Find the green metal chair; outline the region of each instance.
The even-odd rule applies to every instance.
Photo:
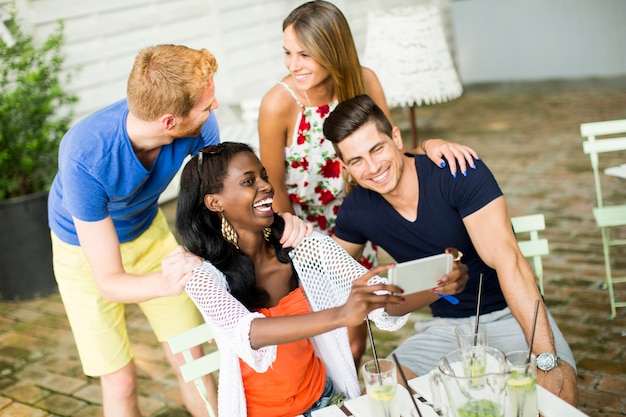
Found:
[[[211,331],[207,324],[203,324],[174,336],[168,339],[169,347],[175,355],[182,352],[186,363],[180,366],[180,370],[184,381],[187,382],[193,381],[207,408],[208,412],[211,417],[216,417],[216,412],[212,407],[209,402],[206,388],[203,382],[202,377],[217,371],[220,366],[220,353],[217,349],[198,358],[193,358],[190,352],[191,348],[207,343],[211,344],[215,342]]]
[[[599,155],[604,153],[622,151],[626,156],[626,119],[600,122],[584,123],[580,125],[581,136],[587,139],[583,143],[583,151],[590,156],[597,199],[597,205],[593,210],[594,219],[601,232],[605,266],[605,281],[604,286],[608,289],[610,301],[611,318],[615,317],[617,308],[626,306],[626,302],[615,301],[614,284],[621,283],[626,283],[626,276],[613,277],[610,254],[613,246],[626,245],[626,239],[614,237],[610,229],[619,227],[623,229],[626,225],[626,204],[606,204],[601,184],[606,177],[600,170],[600,160]]]
[[[523,255],[531,260],[535,276],[538,283],[541,295],[544,295],[542,256],[549,254],[549,247],[547,239],[543,238],[539,239],[538,231],[545,230],[545,219],[543,214],[531,215],[512,217],[511,222],[518,241],[518,245]],[[519,235],[523,233],[529,233],[528,239],[523,238]]]

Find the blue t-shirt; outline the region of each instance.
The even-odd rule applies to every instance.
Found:
[[[477,169],[470,172],[467,177],[460,176],[454,180],[447,169],[439,168],[423,155],[415,155],[415,163],[418,175],[419,187],[418,214],[414,222],[406,220],[378,193],[357,186],[347,196],[338,213],[335,232],[338,238],[356,244],[362,244],[368,240],[383,248],[398,262],[403,262],[443,253],[446,248],[453,247],[463,251],[463,262],[469,267],[469,279],[464,291],[456,295],[460,302],[456,306],[441,298],[430,305],[433,315],[443,317],[466,317],[476,314],[476,309],[479,275],[483,273],[483,291],[481,303],[481,314],[499,310],[507,306],[494,269],[489,267],[480,259],[463,223],[463,218],[475,212],[503,194],[491,172],[482,161],[476,161]]]
[[[59,168],[50,190],[48,204],[49,227],[63,242],[79,245],[72,217],[89,222],[100,221],[111,215],[121,244],[135,239],[150,226],[158,210],[158,198],[178,171],[186,155],[193,155],[206,146],[219,143],[219,131],[215,114],[211,114],[198,136],[174,139],[171,144],[163,146],[150,169],[146,169],[136,156],[126,130],[128,107],[127,100],[123,99],[81,120],[66,133],[61,142],[59,150]]]

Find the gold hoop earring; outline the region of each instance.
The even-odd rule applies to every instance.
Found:
[[[225,240],[232,244],[239,250],[238,243],[238,236],[235,230],[225,217],[222,217],[221,228],[221,232]]]
[[[272,229],[269,227],[267,227],[263,229],[263,234],[264,238],[268,243],[270,240],[270,236],[271,238]]]

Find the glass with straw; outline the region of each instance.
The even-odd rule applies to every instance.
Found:
[[[366,391],[370,407],[370,412],[372,416],[389,417],[400,417],[397,396],[397,385],[396,366],[393,361],[385,359],[378,359],[375,348],[374,341],[369,320],[366,319],[368,333],[374,359],[365,363],[362,367],[362,372],[365,384]]]
[[[485,365],[486,356],[480,348],[487,347],[487,327],[483,324],[479,324],[480,316],[480,310],[482,294],[483,274],[481,273],[479,277],[479,281],[477,301],[475,321],[473,325],[469,323],[456,326],[454,330],[459,349],[465,349],[464,360],[464,367],[466,375],[473,377],[482,375],[485,371]]]
[[[532,346],[535,332],[539,301],[540,300],[536,300],[529,350],[521,350],[509,352],[505,354],[509,370],[509,374],[506,385],[506,391],[508,399],[510,417],[536,417],[538,413],[537,395],[536,386],[537,382],[536,373],[536,359],[532,352]]]

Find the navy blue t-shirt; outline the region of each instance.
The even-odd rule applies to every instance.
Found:
[[[481,303],[481,314],[499,310],[507,306],[499,284],[495,270],[487,266],[479,257],[463,224],[463,218],[475,212],[503,194],[493,175],[482,161],[476,161],[476,169],[470,171],[467,177],[460,176],[454,179],[448,170],[439,168],[424,155],[414,155],[419,184],[418,216],[414,222],[406,220],[378,193],[357,186],[347,196],[338,213],[335,232],[337,237],[350,243],[363,244],[368,240],[385,249],[398,263],[443,253],[447,247],[457,248],[464,253],[462,261],[469,269],[469,279],[464,291],[456,295],[460,302],[456,306],[441,298],[430,305],[433,315],[441,317],[466,317],[474,315],[476,310],[479,276],[483,272],[483,291]]]

